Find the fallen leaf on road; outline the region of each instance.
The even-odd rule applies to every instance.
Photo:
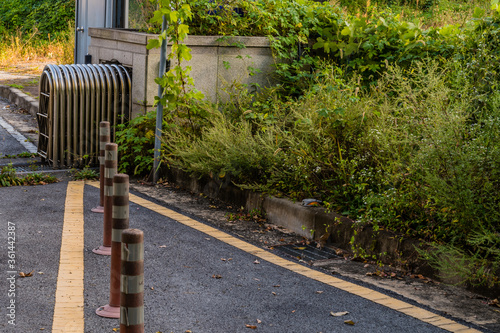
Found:
[[[488,303],[488,305],[493,306],[500,307],[500,301],[499,303],[498,299],[496,299],[492,300],[492,301]]]
[[[247,328],[253,329],[257,329],[257,326],[255,325],[250,325],[248,324],[244,326]]]
[[[159,246],[159,248],[166,248],[168,246],[164,245],[160,245],[162,246]]]
[[[254,263],[255,264],[260,264],[260,261],[259,260],[255,260]]]
[[[322,294],[324,292],[322,291],[316,291],[316,294]]]
[[[23,278],[27,277],[31,277],[32,276],[34,271],[32,271],[29,273],[19,272],[19,276]]]
[[[263,322],[259,319],[257,319],[257,323],[260,324]]]
[[[215,274],[211,277],[216,279],[220,279],[223,277],[221,275],[217,274],[218,275]]]
[[[113,328],[112,330],[115,332],[119,331],[119,328]]]
[[[272,293],[275,297],[277,295],[276,292],[272,292]]]
[[[273,287],[279,288],[281,286],[279,285],[274,285]]]
[[[338,317],[343,316],[348,314],[350,313],[346,311],[344,312],[330,312],[330,315],[336,317]]]
[[[351,325],[355,325],[355,323],[351,320],[347,320],[343,322],[346,324]]]
[[[294,249],[300,250],[304,250],[307,248],[305,247],[294,247]]]

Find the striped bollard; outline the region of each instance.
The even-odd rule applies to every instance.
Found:
[[[105,160],[105,145],[110,142],[110,123],[106,121],[102,121],[99,125],[100,151],[99,155],[100,173],[100,196],[99,203],[97,207],[91,209],[92,212],[99,213],[104,213],[104,172],[105,166],[104,168]]]
[[[137,229],[128,229],[123,231],[122,235],[121,260],[121,291],[120,302],[121,306],[120,311],[120,333],[144,333],[144,236],[142,231]]]
[[[112,207],[113,185],[113,178],[117,171],[118,145],[114,143],[109,143],[105,145],[105,159],[104,182],[104,207],[103,230],[103,245],[102,245],[92,251],[95,253],[101,255],[111,255],[111,240],[112,218]]]
[[[125,174],[116,174],[113,178],[112,220],[112,233],[111,256],[110,292],[109,304],[98,308],[95,313],[101,317],[112,318],[120,318],[120,281],[121,259],[121,238],[123,230],[128,229],[129,225],[129,176]]]

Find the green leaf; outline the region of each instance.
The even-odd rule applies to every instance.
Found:
[[[160,45],[160,41],[157,39],[152,39],[150,40],[149,40],[147,45],[147,49],[150,50],[154,48],[158,48],[162,45]]]
[[[187,35],[189,32],[189,26],[184,24],[180,24],[178,28],[178,33],[182,35],[183,34]]]
[[[343,36],[347,36],[351,35],[351,28],[348,26],[346,26],[341,32],[341,33]]]
[[[498,10],[499,6],[499,0],[491,0],[491,9],[494,10]]]
[[[477,7],[475,7],[473,15],[473,19],[474,18],[478,19],[483,17],[485,13],[485,10],[481,8]]]
[[[179,17],[179,13],[176,11],[171,11],[169,14],[169,18],[171,23],[175,24],[177,21]]]
[[[345,51],[345,55],[347,56],[351,54],[356,51],[357,51],[358,47],[358,44],[356,43],[350,43],[346,46]]]

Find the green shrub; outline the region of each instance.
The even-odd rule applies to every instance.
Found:
[[[46,0],[2,0],[0,3],[0,28],[0,32],[4,31],[9,33],[14,34],[20,31],[24,33],[31,33],[35,27],[43,39],[49,39],[54,37],[60,33],[68,30],[68,22],[73,22],[75,17],[75,0],[56,0],[52,1]]]
[[[190,1],[194,20],[190,25],[190,32],[229,35],[261,34],[271,37],[276,63],[276,72],[282,83],[272,89],[248,92],[236,83],[227,89],[229,99],[216,105],[193,102],[175,82],[189,80],[169,75],[160,80],[170,97],[162,101],[167,107],[163,124],[165,131],[162,149],[163,160],[196,176],[209,176],[221,182],[232,182],[243,188],[257,189],[271,194],[300,199],[314,197],[323,200],[327,207],[356,219],[357,225],[368,224],[375,230],[386,228],[405,236],[418,237],[436,247],[436,256],[427,258],[438,267],[452,266],[441,254],[447,252],[457,254],[466,281],[476,284],[495,284],[498,256],[500,181],[499,115],[500,103],[498,68],[500,61],[498,29],[500,19],[496,6],[491,17],[486,17],[484,11],[477,9],[468,24],[425,29],[417,22],[403,22],[398,15],[368,6],[361,15],[346,15],[334,6],[306,1],[228,1],[222,8],[206,2]],[[136,119],[119,133],[124,168],[135,167],[135,172],[148,171],[152,163],[154,135],[154,113]],[[186,32],[187,13],[182,22],[182,34]],[[245,15],[241,16],[233,7],[241,7]],[[175,1],[176,8],[184,2]]]
[[[276,149],[274,145],[274,138],[271,132],[263,132],[253,133],[251,123],[245,120],[234,123],[220,113],[214,113],[210,120],[208,126],[204,127],[199,138],[177,129],[165,133],[164,142],[167,152],[166,157],[170,164],[181,168],[197,176],[208,175],[213,178],[230,180],[236,183],[244,184],[256,182],[265,183],[274,162],[273,153]]]
[[[119,167],[119,171],[124,173],[129,172],[135,174],[143,174],[151,170],[153,162],[155,134],[154,130],[155,128],[156,112],[149,112],[144,115],[140,115],[132,120],[127,124],[123,124],[117,125],[116,142],[118,145],[120,160]]]

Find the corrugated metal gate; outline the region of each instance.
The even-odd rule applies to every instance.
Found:
[[[81,166],[96,163],[99,152],[99,138],[98,127],[100,121],[109,121],[111,125],[111,137],[114,142],[114,125],[123,123],[129,119],[131,104],[131,78],[126,68],[120,65],[89,65],[47,65],[44,69],[40,81],[39,111],[37,117],[39,128],[39,137],[38,154],[55,168],[66,166]]]

